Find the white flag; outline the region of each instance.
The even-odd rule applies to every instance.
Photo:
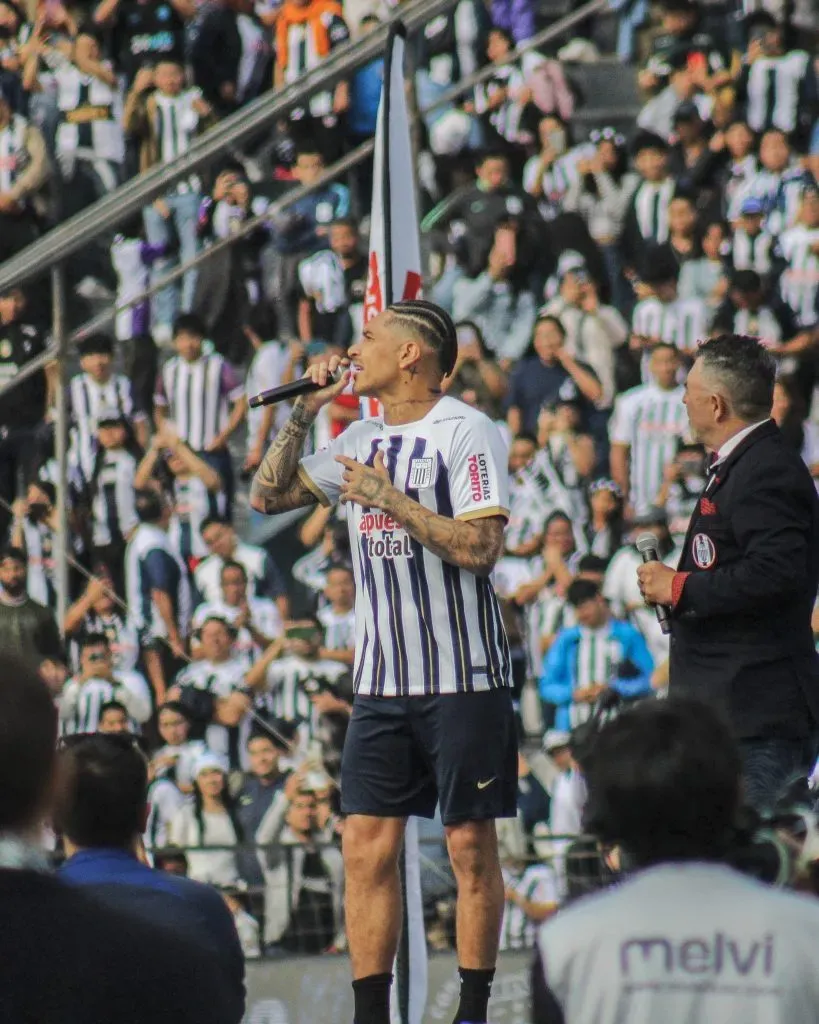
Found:
[[[369,264],[363,320],[365,324],[393,302],[421,297],[421,257],[414,174],[414,163],[406,101],[404,73],[405,29],[401,22],[395,22],[388,37],[384,71],[384,80],[377,118],[374,159],[374,183],[371,216]],[[405,835],[402,870],[404,916],[391,996],[391,1016],[393,1024],[422,1024],[428,988],[428,968],[420,876],[420,856],[417,821],[409,819]],[[364,398],[362,402],[362,417],[378,415],[378,400]]]

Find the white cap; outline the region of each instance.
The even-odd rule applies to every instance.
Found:
[[[220,755],[210,750],[205,750],[195,759],[192,775],[195,780],[202,772],[215,769],[226,774],[229,772],[229,765],[227,759]]]
[[[465,112],[458,110],[450,110],[441,115],[429,128],[429,142],[432,153],[436,156],[454,156],[461,152],[465,146],[469,138],[471,130],[471,119]]]
[[[568,746],[570,741],[570,732],[554,729],[550,729],[545,733],[543,741],[543,750],[548,752],[559,747]]]

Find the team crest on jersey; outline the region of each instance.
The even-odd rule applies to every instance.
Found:
[[[430,487],[433,481],[433,476],[434,460],[430,457],[418,457],[411,460],[410,463],[408,489],[417,490]]]
[[[701,533],[693,537],[692,546],[692,554],[694,561],[698,568],[703,569],[707,569],[712,567],[716,561],[716,551],[714,543],[707,534]]]

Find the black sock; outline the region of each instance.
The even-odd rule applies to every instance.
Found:
[[[459,974],[461,979],[460,1000],[458,1010],[453,1024],[486,1024],[488,1013],[488,1003],[495,970],[476,970],[459,967]]]
[[[354,992],[354,1024],[390,1024],[389,1002],[392,979],[392,973],[386,973],[369,976],[353,981],[352,985]]]

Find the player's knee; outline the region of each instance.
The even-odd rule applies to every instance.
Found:
[[[380,819],[353,815],[346,819],[343,836],[343,853],[347,876],[364,876],[373,881],[377,882],[396,873],[402,840],[402,831],[397,822],[392,819]]]
[[[468,822],[446,827],[447,843],[451,863],[459,885],[485,885],[497,872],[498,867],[496,835],[493,822]]]

